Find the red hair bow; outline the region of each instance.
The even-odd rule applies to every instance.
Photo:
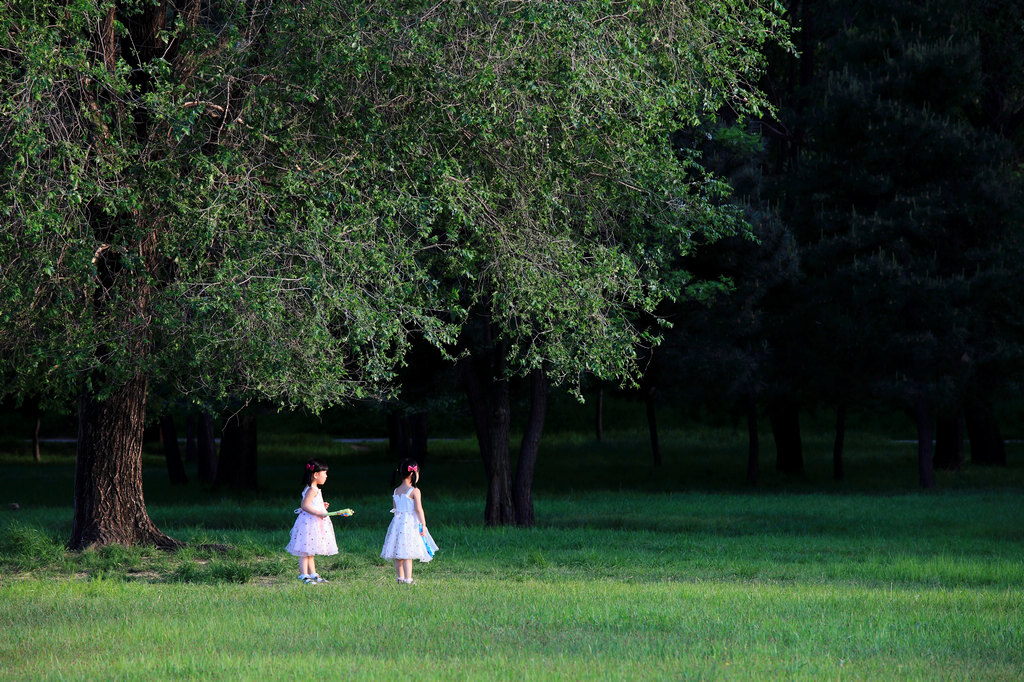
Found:
[[[418,466],[414,465],[410,466],[407,467],[407,468],[409,472],[418,472]]]
[[[312,463],[307,463],[306,466],[307,470],[312,471],[313,471],[315,467],[314,466]]]

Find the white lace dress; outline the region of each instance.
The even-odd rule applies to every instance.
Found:
[[[401,559],[416,559],[422,562],[430,562],[438,548],[426,527],[422,537],[419,533],[419,519],[415,509],[415,502],[410,496],[413,490],[411,487],[405,494],[398,494],[397,489],[393,492],[393,518],[388,528],[380,558],[388,560]]]
[[[338,550],[334,530],[330,517],[323,518],[309,513],[299,508],[294,511],[298,516],[291,531],[290,541],[285,550],[295,556],[334,555],[338,554]],[[310,504],[315,510],[326,511],[321,492],[318,489]],[[302,497],[305,497],[308,487],[303,490]]]

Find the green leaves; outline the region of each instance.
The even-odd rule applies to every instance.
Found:
[[[270,7],[220,1],[203,23],[184,12],[167,14],[146,3],[113,4],[79,0],[77,13],[20,1],[0,9],[0,35],[9,36],[0,94],[0,191],[7,198],[10,227],[0,244],[5,277],[0,284],[1,348],[27,386],[42,368],[59,366],[68,388],[101,368],[110,382],[144,371],[173,379],[179,391],[199,399],[259,396],[314,408],[387,390],[413,332],[453,352],[462,322],[481,310],[498,322],[516,372],[546,364],[556,378],[575,382],[582,371],[624,379],[633,371],[634,345],[648,338],[634,320],[665,296],[664,277],[676,255],[732,229],[717,201],[722,188],[669,148],[672,129],[728,102],[741,111],[755,111],[763,98],[750,84],[760,67],[759,45],[784,38],[776,10],[760,3],[586,2],[567,4],[330,2],[315,0]],[[94,32],[108,21],[119,41]]]

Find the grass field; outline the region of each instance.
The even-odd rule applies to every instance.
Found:
[[[71,451],[52,445],[42,464],[30,464],[19,450],[0,454],[0,679],[348,679],[1020,679],[1024,672],[1024,459],[1019,445],[1011,445],[1009,468],[941,474],[937,491],[917,491],[912,446],[852,432],[846,483],[829,480],[828,434],[807,434],[807,475],[794,479],[774,475],[767,455],[757,491],[743,488],[744,443],[729,430],[664,433],[665,465],[651,468],[642,433],[617,432],[602,442],[565,434],[547,439],[538,465],[536,529],[482,528],[482,474],[471,441],[433,442],[422,485],[430,529],[442,549],[433,563],[415,566],[415,586],[395,585],[392,568],[377,557],[389,518],[388,457],[380,446],[339,444],[320,434],[261,433],[261,492],[215,497],[197,484],[171,489],[156,454],[146,455],[146,498],[156,523],[191,547],[173,555],[142,548],[109,547],[74,555],[61,546],[70,531]],[[313,453],[332,464],[324,499],[357,509],[355,518],[335,521],[341,553],[317,562],[328,583],[308,587],[297,582],[295,560],[282,552],[297,504],[301,460]],[[210,542],[231,545],[226,553],[200,547]]]

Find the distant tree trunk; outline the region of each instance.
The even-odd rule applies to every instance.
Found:
[[[798,407],[795,402],[783,399],[775,401],[769,406],[768,414],[776,447],[776,470],[782,473],[791,474],[802,473],[804,469]]]
[[[148,516],[143,495],[142,466],[142,437],[144,424],[147,382],[144,376],[138,376],[114,390],[107,398],[100,400],[84,390],[79,403],[78,430],[75,475],[73,528],[68,547],[76,551],[90,546],[114,544],[129,545],[144,544],[169,549],[178,547],[182,544],[159,531]]]
[[[258,489],[257,463],[257,422],[255,413],[248,409],[231,416],[226,420],[222,433],[220,452],[214,486],[242,490],[254,491]]]
[[[512,493],[510,450],[510,434],[511,412],[508,380],[505,374],[505,350],[503,344],[493,341],[488,327],[486,349],[473,352],[468,360],[464,362],[462,376],[474,423],[487,481],[487,494],[484,518],[486,526],[511,525],[515,523],[515,508]]]
[[[214,482],[217,469],[216,444],[215,439],[213,419],[208,413],[200,413],[197,420],[197,471],[199,479],[205,483],[210,484]]]
[[[992,403],[985,397],[974,395],[967,399],[965,405],[965,420],[971,448],[971,464],[990,466],[1006,466],[1007,462],[1005,444],[999,428],[997,417]]]
[[[596,400],[595,403],[595,433],[597,441],[600,442],[603,440],[603,387],[598,387]]]
[[[197,461],[196,426],[196,417],[193,413],[186,416],[186,435],[185,462],[193,463]]]
[[[918,392],[913,405],[913,414],[917,430],[918,440],[918,464],[919,482],[921,487],[927,489],[934,487],[933,436],[934,436],[929,405],[923,391]]]
[[[39,400],[35,399],[29,403],[29,412],[30,418],[33,424],[32,441],[32,446],[33,460],[36,462],[41,462],[41,444],[40,440],[41,422],[41,418],[42,414]]]
[[[33,460],[36,462],[41,462],[41,441],[40,437],[41,425],[41,416],[37,416],[35,420],[33,431],[32,442]]]
[[[659,468],[662,464],[662,458],[659,441],[656,417],[656,407],[654,398],[655,390],[654,386],[647,386],[644,391],[644,396],[648,426],[654,466]]]
[[[409,437],[409,456],[416,460],[420,466],[424,465],[427,459],[428,451],[428,412],[425,410],[407,416],[407,426],[406,430]]]
[[[963,462],[964,448],[964,430],[962,414],[958,408],[953,410],[940,412],[936,419],[934,461],[934,467],[941,470],[954,471],[960,471]]]
[[[529,418],[522,438],[513,493],[516,512],[516,521],[518,526],[529,527],[534,526],[535,520],[532,498],[532,485],[539,446],[543,430],[546,413],[548,386],[547,377],[543,369],[533,369],[530,374],[530,382],[531,404]]]
[[[161,417],[160,426],[166,464],[171,485],[179,485],[186,484],[188,480],[180,453],[174,420],[172,415],[168,414]]]
[[[752,394],[747,394],[744,398],[744,403],[747,419],[748,441],[748,451],[746,481],[748,485],[754,486],[758,485],[759,469],[759,445],[758,422],[756,402]]]
[[[389,450],[394,460],[400,460],[409,456],[409,440],[407,430],[407,421],[405,415],[399,410],[395,410],[388,413],[387,419],[389,442]]]
[[[845,479],[843,454],[844,452],[847,408],[845,403],[841,403],[837,406],[836,413],[836,420],[835,435],[833,451],[833,474],[834,480],[840,481]]]
[[[399,460],[406,458],[413,458],[420,466],[425,463],[427,455],[427,422],[428,412],[424,410],[410,414],[397,410],[389,413],[387,417],[389,438],[389,450],[394,459]]]

